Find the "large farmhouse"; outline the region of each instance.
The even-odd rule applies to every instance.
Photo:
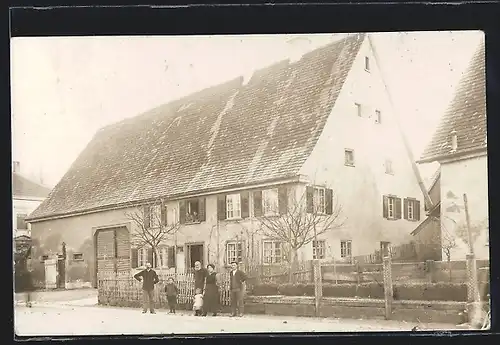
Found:
[[[303,204],[305,213],[336,217],[339,222],[328,231],[321,232],[296,251],[298,259],[348,259],[353,256],[371,253],[387,242],[395,244],[409,241],[423,211],[422,195],[396,125],[369,37],[359,33],[305,54],[297,62],[283,61],[254,72],[246,83],[242,77],[201,91],[99,130],[54,189],[50,197],[30,215],[32,234],[38,241],[37,253],[58,252],[62,242],[66,243],[66,280],[96,281],[99,272],[125,272],[139,268],[147,261],[154,261],[154,266],[183,271],[191,267],[196,260],[221,266],[232,260],[255,262],[261,265],[276,264],[285,259],[283,242],[279,237],[261,233],[263,216],[277,221],[287,213]],[[165,225],[179,224],[178,230],[166,237],[155,256],[150,248],[134,242],[134,233]],[[135,222],[131,214],[141,215],[145,215],[143,224]]]

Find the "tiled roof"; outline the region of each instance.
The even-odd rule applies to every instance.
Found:
[[[46,187],[27,178],[13,171],[12,176],[12,192],[14,197],[18,196],[19,197],[30,197],[43,198],[47,197],[50,193],[50,188]]]
[[[255,72],[246,85],[241,78],[202,91],[159,107],[139,116],[122,121],[99,130],[54,189],[53,193],[29,216],[31,220],[97,209],[115,205],[161,197],[166,198],[204,191],[282,179],[296,176],[315,145],[364,39],[364,35],[354,35],[307,53],[299,61],[292,63],[286,60]]]
[[[455,96],[432,138],[430,143],[425,150],[419,162],[429,162],[439,160],[443,158],[458,156],[477,150],[487,149],[486,136],[486,116],[485,73],[485,49],[484,42],[482,42],[474,55],[470,64],[466,72],[462,78],[456,91]],[[452,131],[455,131],[457,136],[457,151],[452,151],[451,141]]]

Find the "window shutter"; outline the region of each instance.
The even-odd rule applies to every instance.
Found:
[[[249,216],[249,192],[242,192],[240,193],[241,209],[241,217],[244,218],[248,218]]]
[[[153,266],[151,267],[155,267],[153,260],[154,257],[152,256],[154,255],[153,250],[152,248],[148,248],[147,252],[148,256],[147,255],[148,261],[146,262],[148,262]]]
[[[168,255],[167,263],[169,268],[175,267],[175,247],[173,246],[169,246],[167,252],[168,252],[167,257]]]
[[[166,206],[162,201],[161,206],[161,225],[163,225],[163,226],[167,224],[167,210]]]
[[[416,221],[420,221],[420,202],[419,200],[415,200],[414,205],[415,203],[415,207],[414,211],[415,215],[415,219]]]
[[[179,223],[181,224],[185,224],[186,220],[186,204],[185,200],[181,200],[180,202],[179,200]]]
[[[403,201],[403,216],[405,220],[408,220],[408,204],[409,202],[407,198],[404,198]]]
[[[136,248],[131,248],[131,267],[133,268],[137,268],[138,264],[138,249]]]
[[[206,221],[206,205],[205,198],[200,198],[199,201],[199,221],[202,222]]]
[[[218,196],[218,205],[217,210],[218,216],[218,220],[225,220],[226,218],[226,199],[225,195],[220,195],[222,196]]]
[[[149,228],[151,223],[151,217],[150,210],[150,206],[144,206],[144,225],[145,228]]]
[[[383,198],[383,218],[388,218],[388,197],[384,195]]]
[[[331,189],[325,189],[325,200],[326,210],[326,214],[331,215],[333,214],[333,190]]]
[[[279,214],[283,215],[287,213],[288,209],[288,191],[286,187],[279,187],[278,190],[278,204]]]
[[[401,198],[395,198],[395,219],[401,219],[401,205],[402,207],[401,202]]]
[[[253,201],[254,213],[254,217],[258,217],[262,216],[262,191],[255,191],[253,194]]]
[[[314,188],[310,186],[307,186],[306,189],[306,199],[307,209],[307,213],[313,213],[314,207],[313,203],[314,193]]]

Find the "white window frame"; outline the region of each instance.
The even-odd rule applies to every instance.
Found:
[[[226,259],[228,265],[234,261],[235,261],[239,263],[243,261],[243,242],[241,241],[228,241],[230,242],[226,242],[225,251],[226,249]]]
[[[313,240],[312,243],[313,255],[313,259],[324,259],[326,255],[326,241],[324,240]],[[319,243],[319,247],[318,245]]]
[[[386,159],[385,164],[385,173],[388,174],[392,175],[394,173],[393,171],[392,160],[388,159]]]
[[[149,208],[150,228],[156,228],[161,226],[161,205],[151,205]]]
[[[387,199],[387,219],[395,219],[396,215],[396,197],[388,196]]]
[[[320,214],[326,214],[326,189],[322,187],[314,187],[313,192],[313,200],[314,212]]]
[[[160,258],[159,257],[160,263],[158,266],[162,268],[168,268],[168,248],[167,246],[163,246],[159,248],[159,252]]]
[[[137,249],[137,267],[145,267],[147,262],[148,262],[148,249],[144,247]],[[152,262],[151,264],[153,264]]]
[[[226,196],[226,219],[230,220],[231,219],[240,219],[241,217],[241,197],[239,193],[235,194],[230,194]]]
[[[412,221],[416,220],[415,215],[416,200],[411,199],[407,199],[407,216],[408,220]],[[410,213],[411,210],[411,215]]]
[[[345,149],[344,150],[344,165],[347,166],[354,166],[355,162],[354,151],[355,150],[347,148]],[[351,158],[348,159],[348,154],[349,154]]]
[[[268,265],[275,264],[279,264],[283,262],[283,242],[272,240],[264,240],[263,243],[263,263]],[[269,250],[266,249],[266,244],[270,244],[270,252],[269,254]],[[275,254],[279,249],[279,255]]]
[[[274,189],[270,189],[264,190],[262,192],[262,204],[263,212],[265,216],[271,216],[279,214],[279,208],[278,203],[279,197],[277,188],[272,188]]]
[[[341,240],[340,243],[340,254],[341,258],[352,258],[352,241],[350,240]]]

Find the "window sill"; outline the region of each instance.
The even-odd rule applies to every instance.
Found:
[[[396,221],[400,219],[392,218],[383,218],[389,221]]]
[[[244,219],[248,219],[246,218],[237,217],[233,218],[228,218],[224,219],[224,221],[231,222],[236,221],[240,221]]]
[[[344,165],[348,167],[355,167],[354,163],[345,163]]]
[[[370,69],[364,68],[365,72],[370,73],[371,73]]]
[[[203,222],[201,221],[191,221],[187,222],[187,221],[181,225],[193,225],[200,224]]]

